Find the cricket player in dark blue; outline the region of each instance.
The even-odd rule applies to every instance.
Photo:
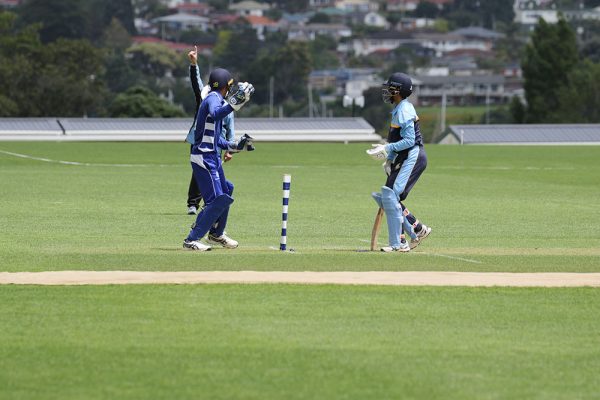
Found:
[[[415,247],[431,233],[431,228],[423,224],[410,213],[402,203],[405,199],[427,166],[427,159],[420,130],[419,120],[414,107],[407,99],[412,93],[412,81],[408,75],[401,73],[393,73],[383,86],[382,93],[384,102],[391,103],[395,105],[392,115],[387,145],[378,145],[367,152],[376,159],[385,158],[383,166],[387,176],[386,184],[382,188],[381,193],[372,193],[373,198],[385,211],[388,224],[389,246],[383,247],[381,251],[390,252],[395,251],[406,252]],[[403,231],[410,234],[412,244],[408,244]]]
[[[234,248],[238,246],[238,242],[226,236],[224,232],[230,206],[233,202],[231,190],[225,178],[220,156],[221,150],[231,151],[235,152],[252,148],[252,139],[245,134],[238,142],[228,141],[221,136],[223,120],[230,113],[238,110],[249,101],[250,97],[254,90],[253,86],[246,82],[235,85],[232,76],[227,70],[219,68],[212,71],[209,77],[209,83],[210,91],[199,107],[196,119],[196,127],[190,159],[193,171],[193,176],[196,181],[206,205],[198,215],[190,233],[183,243],[183,248],[203,251],[212,249],[199,241],[208,233],[207,241],[211,244],[219,245],[228,248]]]

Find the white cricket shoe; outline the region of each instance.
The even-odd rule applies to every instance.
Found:
[[[183,248],[185,249],[197,251],[209,251],[211,250],[211,246],[206,245],[202,243],[199,241],[192,241],[184,240],[183,244]]]
[[[196,215],[197,213],[197,208],[194,206],[189,206],[187,212],[188,215]]]
[[[215,245],[219,245],[225,248],[231,248],[229,249],[237,248],[239,244],[238,242],[230,238],[224,233],[219,237],[217,237],[209,233],[207,237],[207,242],[210,244]]]
[[[409,252],[410,250],[409,244],[405,241],[406,242],[401,242],[399,247],[394,247],[388,246],[380,248],[382,252]]]
[[[410,249],[414,249],[415,248],[420,244],[421,244],[422,240],[428,237],[432,230],[431,227],[429,227],[423,224],[422,227],[421,232],[420,230],[417,234],[417,238],[415,239],[411,239],[410,245]]]

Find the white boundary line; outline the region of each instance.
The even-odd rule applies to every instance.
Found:
[[[69,161],[48,159],[49,158],[36,157],[28,155],[0,150],[0,153],[26,159],[51,163],[66,165],[80,166],[95,167],[169,167],[173,165],[161,164],[111,164],[93,163],[89,163]]]

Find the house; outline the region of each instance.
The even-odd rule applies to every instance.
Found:
[[[264,37],[265,32],[273,32],[279,30],[279,24],[271,19],[261,16],[250,15],[243,17],[251,26],[256,32],[259,40],[264,40],[265,36]]]
[[[344,10],[351,12],[362,12],[379,11],[379,2],[372,0],[336,0],[335,3],[335,7]]]
[[[330,36],[338,40],[344,37],[350,37],[352,34],[352,30],[348,26],[339,24],[316,24],[298,25],[290,26],[288,29],[288,40],[314,40],[318,35]]]
[[[349,93],[354,97],[361,95],[364,90],[370,87],[381,85],[381,80],[377,75],[380,69],[370,68],[341,68],[337,69],[316,70],[311,72],[309,76],[309,82],[312,88],[319,90],[333,89],[334,93],[339,96]]]
[[[387,10],[389,12],[401,12],[414,11],[422,0],[386,0]],[[454,0],[427,0],[427,2],[432,3],[437,5],[439,9],[443,9],[454,2]]]
[[[531,29],[535,27],[541,17],[548,23],[557,23],[561,15],[567,20],[600,20],[600,7],[592,9],[586,9],[582,7],[583,3],[580,3],[580,7],[575,9],[562,9],[558,7],[555,1],[549,0],[515,0],[513,7],[515,16],[513,21]]]
[[[160,29],[164,29],[166,28],[171,30],[180,31],[194,29],[200,30],[205,32],[209,29],[210,19],[207,17],[197,15],[181,13],[174,14],[153,19],[152,22],[159,25]]]
[[[433,34],[423,33],[419,34],[415,34],[414,38],[419,41],[423,47],[429,48],[435,51],[437,57],[440,57],[445,54],[459,50],[475,50],[485,52],[491,51],[493,47],[493,40],[474,37],[469,38],[460,34],[452,33],[443,34],[431,33]]]
[[[384,16],[376,12],[369,12],[364,16],[363,21],[364,25],[370,26],[373,27],[384,28],[386,29],[390,27],[390,24]]]
[[[334,6],[335,0],[309,0],[309,7],[312,8],[317,8],[330,7]]]
[[[366,35],[362,37],[353,38],[351,49],[356,56],[368,55],[376,51],[387,50],[393,50],[403,45],[416,42],[412,36],[406,33],[390,31],[386,31],[382,32],[379,32]]]
[[[421,29],[434,28],[436,20],[428,18],[418,18],[404,17],[399,20],[394,28],[399,31],[413,31]]]
[[[417,75],[414,79],[420,83],[417,89],[419,100],[419,104],[424,106],[441,104],[444,95],[448,105],[468,105],[501,104],[507,103],[513,96],[518,95],[517,88],[509,90],[506,87],[506,78],[502,75],[481,75],[459,76],[429,76]]]
[[[0,0],[0,10],[3,8],[10,9],[15,8],[20,5],[20,4],[22,0]]]
[[[200,2],[198,3],[184,3],[179,5],[175,8],[178,13],[182,13],[203,16],[209,16],[211,11],[211,7],[206,3]]]
[[[263,3],[259,3],[255,1],[251,0],[244,0],[244,1],[237,3],[232,4],[229,6],[229,10],[240,16],[257,16],[262,17],[266,11],[270,9],[270,5]]]

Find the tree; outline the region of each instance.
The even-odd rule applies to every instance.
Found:
[[[573,69],[569,75],[569,84],[564,86],[558,91],[557,95],[559,107],[553,119],[557,122],[584,123],[600,123],[600,64],[591,62],[590,60],[585,60]]]
[[[171,104],[167,101],[159,97],[147,88],[139,86],[136,86],[129,89],[125,92],[118,95],[113,102],[110,107],[109,113],[111,117],[183,117],[185,114],[182,109]]]
[[[429,18],[434,19],[439,15],[440,11],[437,5],[433,3],[426,1],[421,1],[417,6],[414,12],[416,17]]]
[[[326,14],[319,12],[315,14],[309,19],[308,23],[329,23],[331,22],[331,18]]]
[[[309,49],[313,63],[313,69],[318,69],[335,68],[339,67],[340,63],[335,51],[337,46],[337,42],[332,37],[323,35],[317,35],[314,40],[309,42]]]
[[[274,51],[268,51],[266,48],[259,52],[256,58],[251,64],[248,70],[248,78],[254,85],[257,89],[252,99],[259,103],[264,103],[269,101],[269,83],[272,76],[274,80],[274,95],[276,103],[282,103],[287,100],[294,99],[306,98],[308,76],[311,70],[312,60],[306,43],[302,42],[288,42],[282,47]]]
[[[220,31],[217,39],[217,43],[213,51],[215,65],[221,66],[233,72],[244,75],[250,65],[255,58],[255,50],[261,47],[261,42],[257,39],[256,31],[246,24],[243,26],[238,27],[238,31],[231,30],[229,31]]]
[[[0,101],[3,115],[31,117],[36,116],[80,116],[99,112],[106,92],[102,78],[102,52],[94,47],[86,40],[73,40],[61,39],[44,46],[39,39],[39,25],[33,25],[22,28],[15,27],[16,15],[11,13],[0,13]]]
[[[20,9],[21,24],[26,25],[37,23],[41,23],[42,27],[39,32],[42,42],[47,43],[52,42],[59,38],[67,38],[78,39],[84,37],[86,33],[86,22],[81,2],[77,0],[55,0],[51,1],[43,0],[25,0]]]
[[[531,37],[531,42],[527,45],[522,65],[524,80],[525,97],[527,101],[526,122],[537,123],[549,121],[559,111],[560,101],[556,94],[568,84],[568,75],[579,62],[577,45],[574,33],[565,20],[561,19],[553,26],[541,19],[536,27]]]
[[[46,116],[71,116],[78,117],[97,114],[102,112],[101,106],[106,94],[104,82],[100,79],[102,74],[103,55],[101,51],[92,46],[87,40],[75,40],[60,39],[43,47],[41,62],[39,66],[40,73],[34,83],[42,94],[36,100],[42,114]]]
[[[135,69],[145,74],[159,78],[163,77],[169,72],[176,68],[179,58],[176,52],[161,44],[157,43],[142,43],[131,46],[126,52],[129,58],[130,65]]]

